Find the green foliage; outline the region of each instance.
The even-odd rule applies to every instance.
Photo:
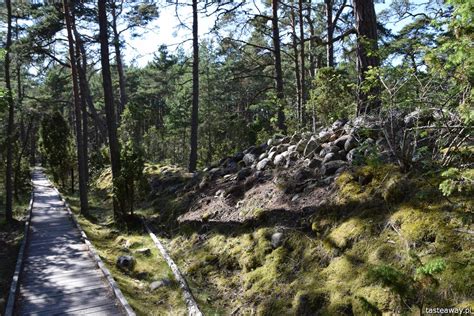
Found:
[[[40,146],[41,152],[49,167],[53,176],[54,181],[64,186],[72,168],[73,168],[75,159],[73,142],[69,126],[60,112],[56,111],[49,115],[45,115],[41,121],[40,140]]]
[[[416,279],[418,279],[425,276],[431,276],[435,274],[439,273],[445,270],[446,268],[446,263],[444,259],[440,258],[436,259],[435,259],[428,262],[422,266],[416,269],[415,278]]]
[[[114,180],[114,195],[122,202],[123,210],[133,213],[135,200],[139,197],[139,193],[146,194],[146,188],[144,185],[143,169],[144,171],[144,153],[141,144],[138,130],[137,121],[133,116],[138,112],[133,112],[133,107],[127,107],[122,115],[122,120],[119,132],[121,144],[121,150],[120,154],[121,164],[120,176]]]
[[[455,192],[466,194],[470,194],[474,191],[473,187],[474,181],[474,169],[471,168],[461,169],[453,167],[441,173],[441,176],[445,178],[439,185],[439,188],[443,194],[443,195],[448,196],[452,195]]]
[[[346,72],[341,70],[328,67],[319,69],[316,78],[313,83],[314,87],[310,92],[310,98],[308,102],[308,107],[310,110],[313,106],[316,110],[318,119],[323,123],[327,124],[339,118],[346,118],[350,117],[355,113],[354,94],[354,88]]]

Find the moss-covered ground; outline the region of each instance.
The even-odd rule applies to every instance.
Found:
[[[77,219],[96,249],[99,255],[112,274],[129,303],[138,315],[187,315],[186,307],[179,287],[175,280],[171,271],[159,252],[155,247],[150,237],[140,229],[126,231],[113,228],[113,216],[109,201],[93,195],[90,196],[90,216],[86,218],[78,214],[79,208],[79,201],[77,196],[68,195],[67,199],[76,215]],[[136,261],[133,271],[124,271],[116,267],[116,259],[122,255],[132,255]],[[165,280],[171,280],[169,285],[164,286],[152,291],[149,285],[155,281]],[[137,250],[149,247],[151,254],[141,254]]]
[[[156,230],[185,276],[200,307],[206,315],[394,315],[417,315],[427,307],[474,307],[474,238],[472,234],[474,219],[473,201],[470,196],[459,194],[445,198],[438,189],[440,178],[438,174],[403,174],[393,165],[361,167],[342,174],[336,180],[336,193],[331,204],[303,218],[294,219],[299,222],[291,226],[263,223],[250,226],[242,225],[225,225],[204,221],[201,225],[171,222],[176,216],[186,210],[183,195],[174,195],[164,190],[142,201],[137,213],[152,219]],[[153,247],[149,238],[140,232],[126,234],[116,231],[111,224],[110,206],[107,199],[91,202],[103,208],[92,208],[93,220],[79,217],[81,223],[132,305],[141,314],[184,313],[185,309],[178,287],[164,288],[162,292],[150,293],[147,286],[150,281],[163,276],[171,277],[168,269],[154,249],[151,257],[138,257],[137,272],[148,272],[146,279],[139,279],[137,273],[127,274],[115,268],[115,261],[118,255],[128,253],[139,247]],[[148,176],[163,176],[163,166],[148,166]],[[187,176],[173,174],[166,178],[175,185]],[[272,236],[281,231],[283,238],[279,244],[272,246]],[[128,251],[122,247],[124,240],[129,240],[131,245]],[[179,172],[173,168],[165,168],[164,172]],[[77,208],[77,200],[71,198],[71,203]]]
[[[14,201],[14,208],[13,215],[15,220],[13,224],[6,224],[5,219],[4,212],[0,212],[0,314],[2,314],[7,302],[10,285],[15,268],[18,252],[24,233],[24,222],[23,220],[27,210],[30,196],[29,194],[22,194],[19,201]],[[5,200],[3,195],[4,189],[1,188],[0,201],[0,210],[5,210],[4,203]],[[3,183],[3,178],[1,182]]]

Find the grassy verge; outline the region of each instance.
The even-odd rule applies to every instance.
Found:
[[[98,197],[90,195],[90,210],[91,216],[87,218],[78,214],[80,204],[77,196],[65,196],[76,214],[79,222],[96,249],[99,255],[113,275],[123,293],[132,307],[138,315],[186,315],[187,311],[180,289],[171,271],[147,234],[141,231],[127,232],[117,231],[112,224],[112,213],[110,203],[106,200],[102,200]],[[137,260],[133,272],[122,271],[116,267],[116,259],[122,255],[131,255]],[[168,284],[152,291],[149,286],[152,282],[161,280]],[[149,255],[139,253],[139,250],[145,248],[151,249]]]
[[[15,222],[12,224],[6,224],[3,211],[0,214],[0,315],[6,306],[11,281],[15,268],[17,256],[20,244],[22,240],[24,232],[24,222],[21,220],[26,213],[29,201],[29,195],[25,195],[21,197],[19,202],[14,202],[14,214]],[[4,196],[0,195],[1,202],[0,205],[0,209],[4,210]]]

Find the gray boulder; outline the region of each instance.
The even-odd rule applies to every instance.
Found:
[[[322,162],[320,159],[314,158],[308,161],[310,162],[307,163],[307,167],[312,169],[317,168],[319,168],[321,166]]]
[[[345,145],[345,144],[347,140],[350,136],[348,135],[344,135],[342,136],[341,136],[337,139],[334,141],[334,145],[340,147],[338,148],[344,149]]]
[[[336,153],[332,153],[330,152],[325,155],[323,160],[322,163],[323,165],[331,161],[340,160],[341,157]]]
[[[273,248],[277,248],[277,247],[281,246],[281,245],[283,241],[283,233],[279,232],[272,234],[271,239],[271,244]]]
[[[256,165],[256,169],[259,171],[264,170],[269,164],[271,162],[269,158],[265,158],[263,159]]]
[[[314,153],[318,149],[319,145],[314,138],[311,138],[306,145],[304,149],[304,156],[306,157]]]
[[[150,291],[154,291],[162,287],[166,287],[171,285],[172,284],[171,280],[167,279],[168,278],[163,278],[163,279],[152,282],[149,287],[150,289]]]
[[[246,166],[250,166],[254,163],[255,163],[257,159],[255,155],[248,153],[244,155],[243,159],[244,163]]]
[[[273,162],[275,166],[281,166],[285,164],[289,155],[289,153],[285,151],[286,152],[284,152],[280,154],[276,155]]]
[[[116,263],[117,267],[123,270],[125,270],[132,271],[134,267],[136,262],[133,256],[127,255],[123,256],[119,256],[117,259]]]
[[[354,148],[357,147],[357,141],[355,137],[351,135],[349,135],[349,136],[346,140],[344,144],[344,149],[347,153],[348,152]]]
[[[322,165],[321,169],[321,173],[326,176],[329,176],[335,174],[338,169],[344,166],[346,166],[347,163],[341,160],[333,160],[335,161],[330,161]]]
[[[242,180],[246,178],[252,173],[252,169],[248,167],[241,169],[237,174],[237,179],[238,181]]]

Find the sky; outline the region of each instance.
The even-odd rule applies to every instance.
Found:
[[[124,54],[124,59],[127,64],[133,64],[140,67],[144,66],[153,59],[153,54],[157,51],[159,46],[163,44],[167,45],[169,50],[172,51],[181,46],[184,50],[190,50],[191,46],[191,29],[182,27],[178,28],[179,20],[190,26],[192,21],[191,16],[192,11],[190,6],[180,7],[179,12],[180,20],[176,17],[175,5],[171,5],[161,9],[159,18],[147,26],[145,33],[139,38],[131,38],[129,34],[125,34],[125,40],[126,46]],[[207,17],[201,14],[199,17],[199,36],[201,40],[206,37],[209,30],[214,24],[214,17]],[[383,2],[379,1],[375,4],[376,13],[380,13],[383,10],[388,8],[392,1],[388,0]],[[388,23],[387,26],[396,32],[409,22],[408,19],[398,23]],[[412,3],[420,3],[422,0],[416,0]],[[188,42],[181,43],[186,40]]]

